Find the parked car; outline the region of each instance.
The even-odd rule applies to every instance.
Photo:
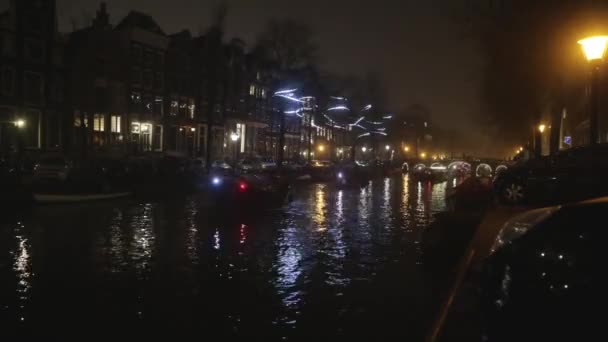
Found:
[[[229,164],[226,162],[222,160],[217,160],[212,162],[211,167],[211,174],[221,174],[225,175],[232,174],[233,172],[233,167]]]
[[[419,163],[420,164],[416,164],[410,171],[410,174],[414,179],[419,180],[431,180],[433,176],[430,168],[428,168],[425,164]]]
[[[430,165],[430,171],[432,176],[432,180],[440,182],[447,180],[448,175],[447,168],[446,166],[442,164],[437,162]]]
[[[268,171],[277,169],[277,164],[274,160],[270,158],[265,158],[267,159],[262,159],[260,162],[261,169],[265,171]],[[289,165],[287,164],[289,163],[285,162],[284,161],[283,166]]]
[[[481,313],[485,320],[483,329],[488,341],[555,340],[594,340],[604,334],[603,316],[605,291],[603,256],[607,234],[605,219],[608,208],[608,197],[575,204],[539,209],[526,212],[508,221],[497,237],[490,256],[485,260],[481,277]]]
[[[522,161],[497,174],[494,180],[494,189],[499,200],[506,204],[521,204],[527,202],[543,200],[556,201],[570,201],[602,196],[608,194],[608,145],[600,145],[593,147],[583,147],[570,149],[551,156]]]
[[[32,180],[37,189],[47,191],[88,192],[108,192],[114,189],[124,189],[128,184],[127,178],[129,170],[126,163],[118,160],[108,159],[74,159],[64,155],[56,154],[42,155],[36,163],[34,167]]]
[[[189,171],[193,174],[198,177],[200,177],[206,174],[206,171],[205,160],[201,158],[195,158],[190,160],[189,167]]]
[[[454,178],[461,177],[467,177],[471,175],[471,164],[468,163],[463,161],[455,161],[457,162],[453,162],[448,165],[448,177]]]
[[[15,166],[11,164],[11,162],[6,158],[0,157],[0,179],[4,179],[8,177],[12,178],[16,172],[17,171]]]
[[[33,180],[37,182],[44,181],[66,181],[74,171],[74,161],[62,155],[47,155],[40,158],[34,167]]]
[[[313,180],[318,181],[328,181],[333,180],[334,174],[334,166],[331,161],[314,160],[311,164],[309,168],[308,168]]]
[[[239,172],[245,174],[250,173],[254,173],[258,172],[262,170],[262,162],[258,159],[251,158],[247,158],[239,161],[237,165],[237,168]]]

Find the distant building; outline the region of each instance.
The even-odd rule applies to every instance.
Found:
[[[19,146],[28,149],[57,149],[61,147],[63,129],[61,125],[65,98],[65,88],[63,52],[64,42],[57,29],[55,0],[10,0],[8,9],[0,13],[0,145],[5,152],[12,147]],[[15,121],[20,121],[22,128],[16,127]]]
[[[129,79],[128,67],[124,62],[129,60],[129,50],[116,48],[121,42],[120,34],[109,25],[109,16],[103,3],[94,20],[89,26],[71,33],[66,51],[68,70],[68,105],[70,115],[65,119],[66,151],[85,153],[90,150],[112,150],[127,153],[127,143],[130,137],[129,133],[128,116],[130,99],[128,91]]]
[[[253,55],[245,53],[245,43],[238,39],[234,39],[225,46],[225,52],[224,103],[226,110],[226,130],[228,135],[235,133],[239,135],[239,139],[235,144],[228,138],[230,152],[236,150],[236,156],[268,156],[268,151],[265,141],[265,133],[268,127],[272,108],[268,75],[266,71],[262,69]]]
[[[101,3],[93,20],[82,28],[68,34],[65,40],[56,30],[55,0],[12,0],[7,10],[0,13],[0,145],[3,150],[29,148],[48,150],[57,149],[74,155],[119,156],[162,153],[213,160],[228,158],[260,157],[278,159],[278,151],[282,150],[286,159],[304,158],[302,151],[308,149],[308,141],[324,141],[330,148],[326,157],[332,158],[350,142],[351,133],[323,119],[314,99],[290,101],[273,95],[283,83],[299,82],[300,76],[294,75],[293,80],[282,80],[272,64],[257,57],[255,52],[248,52],[244,42],[236,38],[224,43],[221,30],[212,26],[204,35],[194,36],[187,30],[167,35],[151,16],[132,10],[113,27],[105,3]],[[280,146],[281,120],[285,116],[285,145]],[[234,132],[240,138],[235,142],[230,138]]]
[[[174,115],[175,111],[187,114],[190,98],[179,98],[177,103],[171,102],[169,108],[169,113],[164,113],[165,107],[165,58],[167,51],[169,39],[152,17],[143,13],[132,11],[113,29],[120,34],[118,48],[129,52],[124,75],[129,104],[126,119],[128,140],[137,151],[149,152],[150,151],[159,152],[163,151],[164,132],[163,117]]]
[[[166,82],[165,87],[165,95],[166,101],[162,115],[164,119],[165,139],[164,150],[174,152],[193,157],[202,155],[205,145],[204,139],[206,135],[205,116],[196,100],[198,93],[201,74],[195,72],[195,66],[197,62],[194,52],[194,42],[190,32],[186,30],[169,36],[169,42],[165,65]]]

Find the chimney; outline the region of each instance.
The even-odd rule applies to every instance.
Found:
[[[96,12],[96,16],[93,22],[93,26],[103,28],[109,26],[109,16],[107,12],[107,6],[105,2],[101,2],[99,10]]]

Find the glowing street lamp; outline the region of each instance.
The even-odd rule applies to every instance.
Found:
[[[410,151],[410,147],[406,145],[405,147],[404,145],[404,152],[406,152],[406,153]]]
[[[367,147],[363,146],[361,149],[362,152],[365,153],[367,152]]]
[[[236,175],[237,160],[238,156],[237,154],[238,152],[236,143],[239,139],[240,137],[238,133],[234,132],[232,132],[230,136],[231,141],[234,143],[234,147],[233,145],[234,151],[234,165],[233,170]]]
[[[598,143],[599,134],[598,129],[599,104],[600,78],[600,67],[605,54],[608,42],[608,36],[593,36],[577,41],[581,46],[585,56],[591,67],[590,107],[590,141],[593,146]]]
[[[541,134],[545,132],[546,128],[546,125],[544,124],[540,124],[538,127],[538,129]]]
[[[606,50],[608,42],[608,36],[593,36],[577,41],[581,46],[586,58],[589,62],[602,59]]]
[[[234,132],[232,132],[230,136],[232,142],[235,142],[239,140],[239,136],[238,133]]]
[[[17,128],[24,128],[26,123],[25,120],[21,119],[19,119],[14,122],[14,123]]]
[[[420,154],[420,158],[423,159],[424,159],[428,156],[427,155],[425,152],[421,152]]]
[[[325,150],[325,146],[323,145],[319,145],[318,148],[319,152],[323,152]]]

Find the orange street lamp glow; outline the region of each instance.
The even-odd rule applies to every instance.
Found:
[[[325,148],[324,145],[319,145],[318,148],[319,151],[322,152],[326,149]]]
[[[25,126],[25,120],[21,119],[18,119],[18,120],[14,122],[14,125],[19,128],[24,128]]]
[[[546,125],[542,124],[541,123],[538,127],[538,129],[541,134],[545,132],[544,131],[546,130]]]
[[[405,146],[404,149],[405,152],[409,152],[410,151],[410,147],[409,146]]]
[[[606,50],[607,45],[608,41],[608,36],[594,36],[583,39],[578,42],[581,46],[587,60],[590,61],[598,60],[602,59]]]

